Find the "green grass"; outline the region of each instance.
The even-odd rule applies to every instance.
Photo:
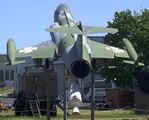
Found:
[[[115,110],[105,111],[101,111],[97,110],[99,111],[95,111],[95,120],[147,120],[147,117],[149,116],[143,115],[135,115],[135,113],[131,110]],[[11,114],[12,115],[0,114],[0,120],[46,120],[46,116],[42,116],[41,118],[37,118],[25,116],[15,116]],[[81,115],[77,116],[72,116],[68,117],[68,120],[90,120],[90,110],[83,110],[82,108],[81,113]],[[52,117],[51,120],[63,120],[63,112],[59,109],[58,108],[58,113],[57,117]],[[70,115],[72,112],[70,109],[69,111]]]
[[[3,87],[1,88],[0,89],[0,94],[9,93],[13,92],[14,89],[7,87]]]

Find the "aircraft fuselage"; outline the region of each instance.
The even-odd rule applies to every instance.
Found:
[[[91,66],[90,65],[90,57],[89,53],[90,51],[86,41],[88,39],[84,36],[82,35],[73,34],[59,33],[55,33],[51,32],[51,36],[53,41],[56,45],[58,49],[57,51],[58,51],[59,56],[61,56],[63,61],[66,66],[71,72],[75,77],[79,78],[83,78],[87,76],[89,74]],[[62,8],[58,7],[55,12],[55,22],[51,27],[69,26],[73,26],[76,25],[72,16],[68,8]]]

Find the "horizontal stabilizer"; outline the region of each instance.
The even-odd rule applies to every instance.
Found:
[[[125,63],[134,65],[136,63],[133,61],[128,61],[124,60],[123,62]],[[144,66],[144,64],[139,62],[138,65],[139,66]]]
[[[77,34],[86,35],[98,33],[114,33],[118,32],[118,29],[114,28],[109,28],[99,27],[87,26],[83,26],[84,31],[83,29],[83,31],[79,29],[80,28],[76,25],[74,26],[64,26],[49,28],[47,28],[46,31],[51,32],[57,32],[71,34]]]
[[[62,26],[60,27],[47,28],[46,31],[48,32],[57,32],[71,34],[85,34],[77,27],[79,26]]]
[[[102,33],[113,33],[113,34],[118,32],[118,29],[114,28],[98,27],[94,26],[83,26],[85,34],[89,34]]]

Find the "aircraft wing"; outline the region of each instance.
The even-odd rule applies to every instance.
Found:
[[[96,42],[94,41],[88,40],[88,45],[90,46],[91,50],[91,57],[94,58],[107,58],[112,59],[116,57],[129,58],[130,58],[126,50],[115,47],[101,43]]]
[[[39,44],[28,47],[21,49],[17,50],[16,53],[16,58],[25,57],[30,57],[34,59],[37,58],[53,58],[55,53],[56,48],[54,43],[51,41],[46,41],[44,42],[43,42]]]

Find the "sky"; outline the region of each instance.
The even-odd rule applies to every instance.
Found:
[[[11,38],[15,40],[17,50],[18,49],[22,48],[39,43],[43,41],[50,40],[51,38],[49,33],[45,31],[45,28],[48,28],[53,22],[54,11],[60,3],[64,3],[70,8],[74,18],[76,21],[80,21],[85,25],[90,25],[95,26],[106,27],[108,21],[112,21],[114,17],[114,13],[117,11],[120,11],[129,9],[133,11],[138,11],[138,12],[142,9],[149,9],[149,4],[148,0],[0,0],[0,54],[2,54],[6,53],[6,44],[8,39]]]

